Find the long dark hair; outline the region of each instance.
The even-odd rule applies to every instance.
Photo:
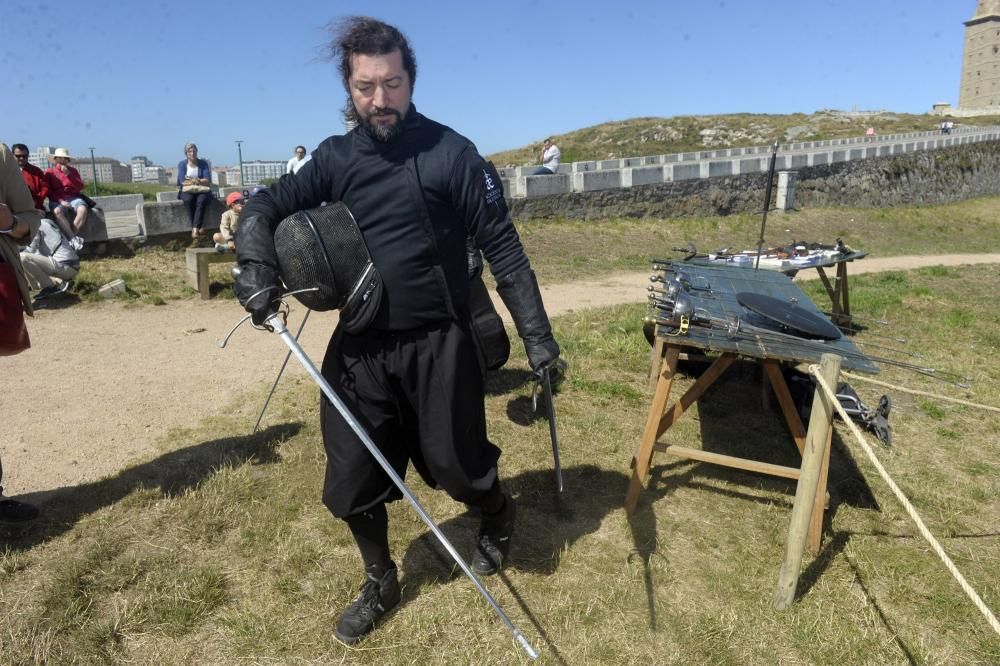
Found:
[[[397,49],[401,52],[403,66],[408,73],[411,93],[414,87],[417,74],[417,65],[414,53],[403,33],[395,27],[371,17],[361,16],[352,16],[332,23],[328,27],[332,38],[329,46],[331,59],[338,62],[338,67],[347,96],[347,102],[345,108],[345,117],[349,120],[357,121],[358,117],[350,95],[351,60],[354,55],[386,55]]]

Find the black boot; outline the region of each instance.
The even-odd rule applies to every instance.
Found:
[[[504,560],[508,555],[510,548],[516,513],[514,500],[510,495],[504,494],[504,506],[498,512],[491,514],[484,511],[475,549],[472,559],[471,567],[475,573],[485,576],[495,574],[502,566]]]
[[[359,641],[367,634],[372,631],[379,620],[400,602],[400,590],[397,578],[397,568],[393,565],[382,573],[379,567],[366,568],[366,579],[361,589],[361,594],[343,614],[337,624],[334,636],[340,641],[348,645],[353,645]]]

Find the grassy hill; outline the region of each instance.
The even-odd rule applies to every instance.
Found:
[[[606,159],[754,145],[766,145],[777,139],[782,142],[820,140],[863,135],[868,127],[873,127],[879,135],[937,129],[942,116],[903,114],[887,112],[870,113],[831,111],[824,110],[811,114],[770,115],[766,114],[739,114],[704,116],[648,117],[609,122],[552,137],[561,150],[563,162]],[[539,137],[537,143],[487,156],[497,166],[537,164],[543,137]],[[985,116],[958,120],[955,126],[970,125],[980,126],[1000,124],[1000,116]]]

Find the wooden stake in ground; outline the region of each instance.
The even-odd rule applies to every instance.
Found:
[[[829,397],[817,386],[815,391],[800,471],[790,523],[785,554],[773,600],[774,607],[779,610],[787,608],[793,602],[808,532],[815,507],[818,487],[832,428],[833,405]],[[840,356],[824,353],[821,358],[821,374],[830,386],[836,386],[842,360]]]

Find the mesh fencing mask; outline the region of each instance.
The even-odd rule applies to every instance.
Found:
[[[379,308],[384,288],[380,275],[374,265],[354,217],[344,203],[339,203],[294,213],[283,220],[275,230],[274,243],[282,279],[289,291],[304,289],[317,289],[294,295],[301,303],[312,310],[323,311],[340,309],[341,326],[349,333],[360,333],[371,324]]]

